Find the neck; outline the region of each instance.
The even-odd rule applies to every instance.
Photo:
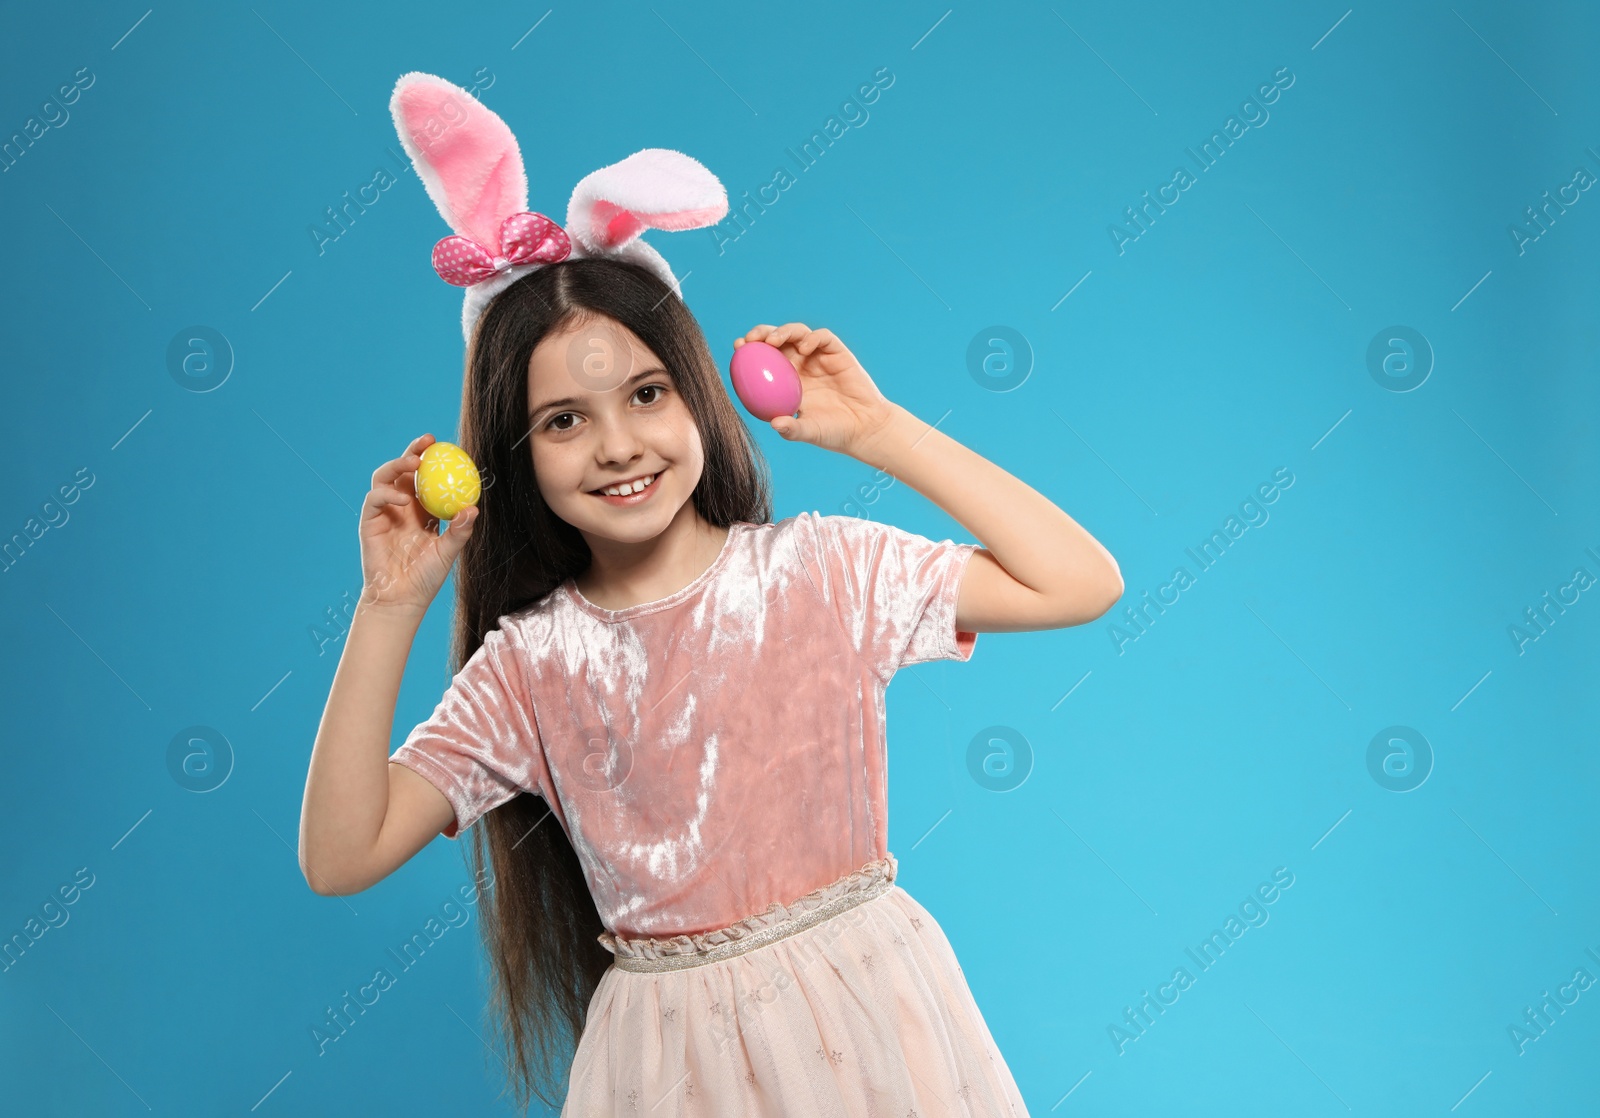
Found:
[[[619,541],[587,532],[583,533],[591,554],[590,566],[574,580],[580,592],[593,603],[605,609],[621,609],[633,604],[658,600],[682,589],[710,567],[719,554],[730,529],[715,527],[700,517],[691,500],[685,502],[668,526],[654,538],[637,542]]]

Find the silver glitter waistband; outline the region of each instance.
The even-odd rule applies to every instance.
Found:
[[[743,936],[691,953],[665,955],[655,958],[617,954],[612,964],[621,971],[645,973],[675,971],[719,962],[771,944],[813,927],[890,891],[895,885],[893,877],[881,877],[864,888],[834,897],[813,908],[787,917]]]

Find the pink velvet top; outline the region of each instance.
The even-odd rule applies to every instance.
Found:
[[[887,854],[885,690],[901,666],[939,659],[970,660],[978,634],[955,630],[956,603],[965,566],[979,545],[932,541],[892,526],[850,517],[802,514],[772,524],[734,523],[714,564],[687,586],[665,598],[612,612],[585,600],[570,578],[528,610],[505,616],[456,676],[432,715],[413,730],[393,757],[434,784],[452,802],[456,820],[442,832],[451,838],[523,790],[542,796],[574,845],[605,927],[624,936],[670,936],[718,929],[819,888]]]

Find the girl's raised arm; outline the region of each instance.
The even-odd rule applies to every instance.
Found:
[[[936,503],[984,544],[966,566],[957,609],[956,628],[965,631],[1024,631],[1080,625],[1105,614],[1124,593],[1120,569],[1108,550],[1075,520],[1032,487],[884,397],[851,352],[831,331],[793,322],[780,327],[759,325],[734,343],[762,341],[782,349],[795,365],[802,382],[802,403],[798,416],[778,416],[770,424],[783,438],[808,442],[847,454],[893,475]]]
[[[460,513],[443,536],[415,498],[413,476],[422,452],[434,439],[427,434],[412,442],[406,454],[379,467],[361,513],[360,531],[364,584],[314,744],[303,802],[298,859],[309,886],[323,896],[358,892],[381,880],[421,849],[453,819],[453,808],[445,796],[426,780],[403,766],[389,764],[389,746],[396,702],[408,654],[427,607],[443,583],[479,511],[474,507]]]

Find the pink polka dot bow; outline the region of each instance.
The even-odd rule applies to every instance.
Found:
[[[538,213],[521,212],[510,215],[502,222],[499,234],[501,255],[494,255],[489,248],[467,237],[454,235],[443,238],[433,248],[432,263],[437,273],[449,284],[465,287],[473,285],[520,264],[553,263],[568,258],[572,245],[566,233],[557,223]]]

